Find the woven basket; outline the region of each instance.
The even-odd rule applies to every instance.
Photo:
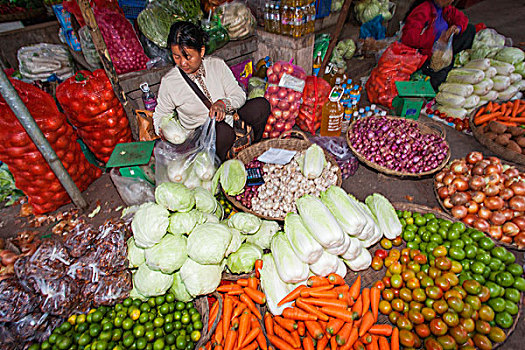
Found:
[[[290,130],[290,131],[283,133],[279,138],[262,141],[243,150],[235,157],[246,164],[262,154],[270,148],[277,148],[296,151],[302,151],[308,149],[312,144],[303,132],[295,130]],[[274,220],[283,221],[284,217],[275,218],[260,214],[246,207],[234,197],[224,193],[227,198],[236,208],[245,212],[250,213],[267,220]],[[326,159],[333,165],[337,167],[337,180],[336,185],[341,187],[342,181],[342,177],[340,168],[334,158],[325,150],[324,151]],[[285,137],[293,136],[289,138]]]
[[[208,328],[208,323],[210,315],[209,305],[208,300],[208,296],[204,295],[199,297],[194,300],[194,303],[196,308],[202,316],[201,319],[203,324],[203,328],[201,333],[201,337],[197,343],[195,349],[199,349],[205,345],[211,338],[214,333],[217,326],[220,320],[220,317],[217,317],[209,329]],[[222,315],[223,301],[218,292],[211,293],[219,302],[219,306],[218,315]]]
[[[450,158],[450,147],[448,147],[447,155],[440,165],[435,169],[425,172],[415,174],[397,171],[395,171],[377,164],[368,160],[355,149],[350,142],[350,138],[352,135],[352,131],[358,120],[354,120],[348,128],[346,135],[346,139],[350,149],[359,160],[366,165],[384,174],[401,177],[420,178],[431,175],[441,170],[448,162]],[[418,127],[423,134],[435,134],[442,137],[446,141],[446,132],[441,126],[410,120],[414,123],[417,123]],[[390,119],[399,119],[399,117],[386,116]],[[375,118],[373,116],[366,118]]]
[[[517,163],[518,164],[525,165],[525,155],[513,151],[493,141],[486,137],[484,133],[481,132],[481,128],[478,127],[474,124],[473,119],[477,111],[473,111],[469,118],[469,124],[473,134],[477,141],[499,157],[511,162]]]

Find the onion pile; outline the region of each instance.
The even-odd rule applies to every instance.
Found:
[[[470,152],[465,159],[455,160],[435,176],[435,185],[437,193],[445,208],[449,209],[454,217],[479,230],[487,233],[493,238],[509,244],[513,243],[521,248],[525,247],[525,219],[524,215],[525,209],[525,176],[514,167],[502,164],[500,159],[496,157],[484,158],[480,152]]]
[[[439,167],[446,159],[449,147],[442,137],[435,134],[423,134],[419,129],[417,123],[403,118],[369,117],[357,121],[349,134],[350,143],[354,149],[369,161],[386,168],[399,172],[415,174],[430,171]]]
[[[242,205],[249,209],[251,209],[252,205],[252,198],[256,197],[258,192],[259,185],[250,186],[246,185],[244,189],[244,192],[236,196],[236,200],[240,201]],[[255,159],[245,165],[246,170],[247,169],[252,168],[258,168],[263,166],[265,164]]]

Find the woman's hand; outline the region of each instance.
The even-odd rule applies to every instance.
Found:
[[[210,118],[214,118],[217,122],[223,121],[226,115],[226,105],[220,100],[219,100],[212,104],[209,113]]]
[[[445,31],[443,31],[441,35],[439,40],[440,40],[444,43],[448,42],[452,34],[456,34],[455,35],[460,33],[460,29],[456,25],[452,25]]]

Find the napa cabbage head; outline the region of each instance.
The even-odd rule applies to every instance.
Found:
[[[305,152],[302,162],[301,170],[304,176],[309,179],[313,179],[317,178],[321,175],[323,170],[327,163],[324,152],[322,148],[316,144],[312,144]]]
[[[162,206],[154,203],[146,203],[141,205],[133,217],[131,225],[136,246],[142,248],[148,248],[159,242],[166,233],[169,223],[169,211]]]
[[[156,187],[155,194],[155,198],[157,203],[172,211],[187,212],[193,208],[195,204],[195,198],[193,192],[188,188],[182,184],[176,183],[165,182]]]
[[[365,202],[368,207],[374,215],[377,221],[378,226],[385,237],[392,240],[401,235],[402,230],[402,226],[393,206],[385,197],[378,193],[374,193],[366,198]]]
[[[214,155],[213,155],[207,151],[200,151],[195,157],[193,161],[193,169],[195,173],[198,178],[204,181],[210,181],[213,177],[216,171]]]
[[[173,116],[167,116],[163,117],[161,121],[160,126],[162,133],[166,140],[174,144],[181,144],[185,142],[191,132],[184,128],[180,123],[177,117],[172,115]]]
[[[284,232],[278,232],[272,239],[271,246],[271,250],[273,254],[276,268],[282,280],[287,283],[295,283],[303,281],[308,277],[308,265],[302,262],[295,254]]]
[[[253,271],[254,267],[255,261],[262,258],[263,252],[261,248],[254,244],[248,243],[243,243],[238,250],[229,255],[227,259],[227,266],[229,270],[233,273],[248,273]]]
[[[145,261],[149,268],[153,270],[159,270],[164,273],[170,274],[179,269],[183,264],[187,258],[187,238],[179,234],[174,235],[170,234],[166,234],[161,240],[160,242],[152,247],[145,250]]]
[[[189,258],[188,258],[180,270],[180,276],[188,293],[194,297],[201,295],[209,294],[215,291],[221,280],[223,268],[219,265],[206,265],[200,264]]]
[[[187,245],[187,252],[189,257],[199,264],[219,264],[225,256],[226,251],[230,243],[232,236],[229,229],[223,225],[218,223],[205,223],[196,227],[192,232],[188,238]]]
[[[133,285],[137,290],[137,292],[146,297],[158,296],[166,293],[166,292],[171,286],[173,282],[173,275],[169,274],[165,274],[160,271],[151,270],[146,264],[141,264],[133,275]]]

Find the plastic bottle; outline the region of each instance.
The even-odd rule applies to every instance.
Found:
[[[148,111],[154,111],[157,104],[157,102],[155,94],[151,91],[147,82],[142,82],[144,83],[140,84],[140,88],[143,92],[142,97],[145,109]]]
[[[264,27],[266,32],[271,32],[271,28],[270,13],[270,5],[268,2],[265,4],[264,15]]]
[[[275,31],[273,31],[277,34],[281,34],[281,12],[280,5],[277,3],[274,8],[275,8],[274,19]]]
[[[346,84],[342,84],[343,92],[343,93],[342,97],[340,101],[344,108],[344,119],[345,121],[349,121],[351,119],[353,111],[352,110],[352,102],[350,98],[350,94],[351,88]]]
[[[271,33],[275,33],[275,22],[274,24],[275,18],[275,10],[274,6],[273,1],[272,1],[269,6],[269,32]]]
[[[295,7],[294,10],[294,25],[292,29],[292,37],[297,38],[301,37],[302,35],[303,26],[302,19],[303,21],[302,15],[302,11],[300,7]]]
[[[280,18],[281,22],[281,34],[283,35],[290,36],[291,34],[291,28],[290,24],[291,20],[291,13],[288,6],[286,5],[285,4],[281,10],[281,14]]]
[[[317,76],[319,76],[319,72],[322,65],[322,52],[320,51],[318,51],[313,63],[312,75]]]
[[[332,89],[329,96],[329,100],[323,105],[322,112],[322,117],[320,135],[323,136],[340,136],[342,127],[342,121],[344,114],[344,108],[340,102],[342,95],[341,87],[337,83]]]
[[[315,31],[315,22],[316,12],[315,8],[314,3],[311,3],[311,4],[307,6],[308,12],[308,19],[307,32],[308,34],[316,32]]]

